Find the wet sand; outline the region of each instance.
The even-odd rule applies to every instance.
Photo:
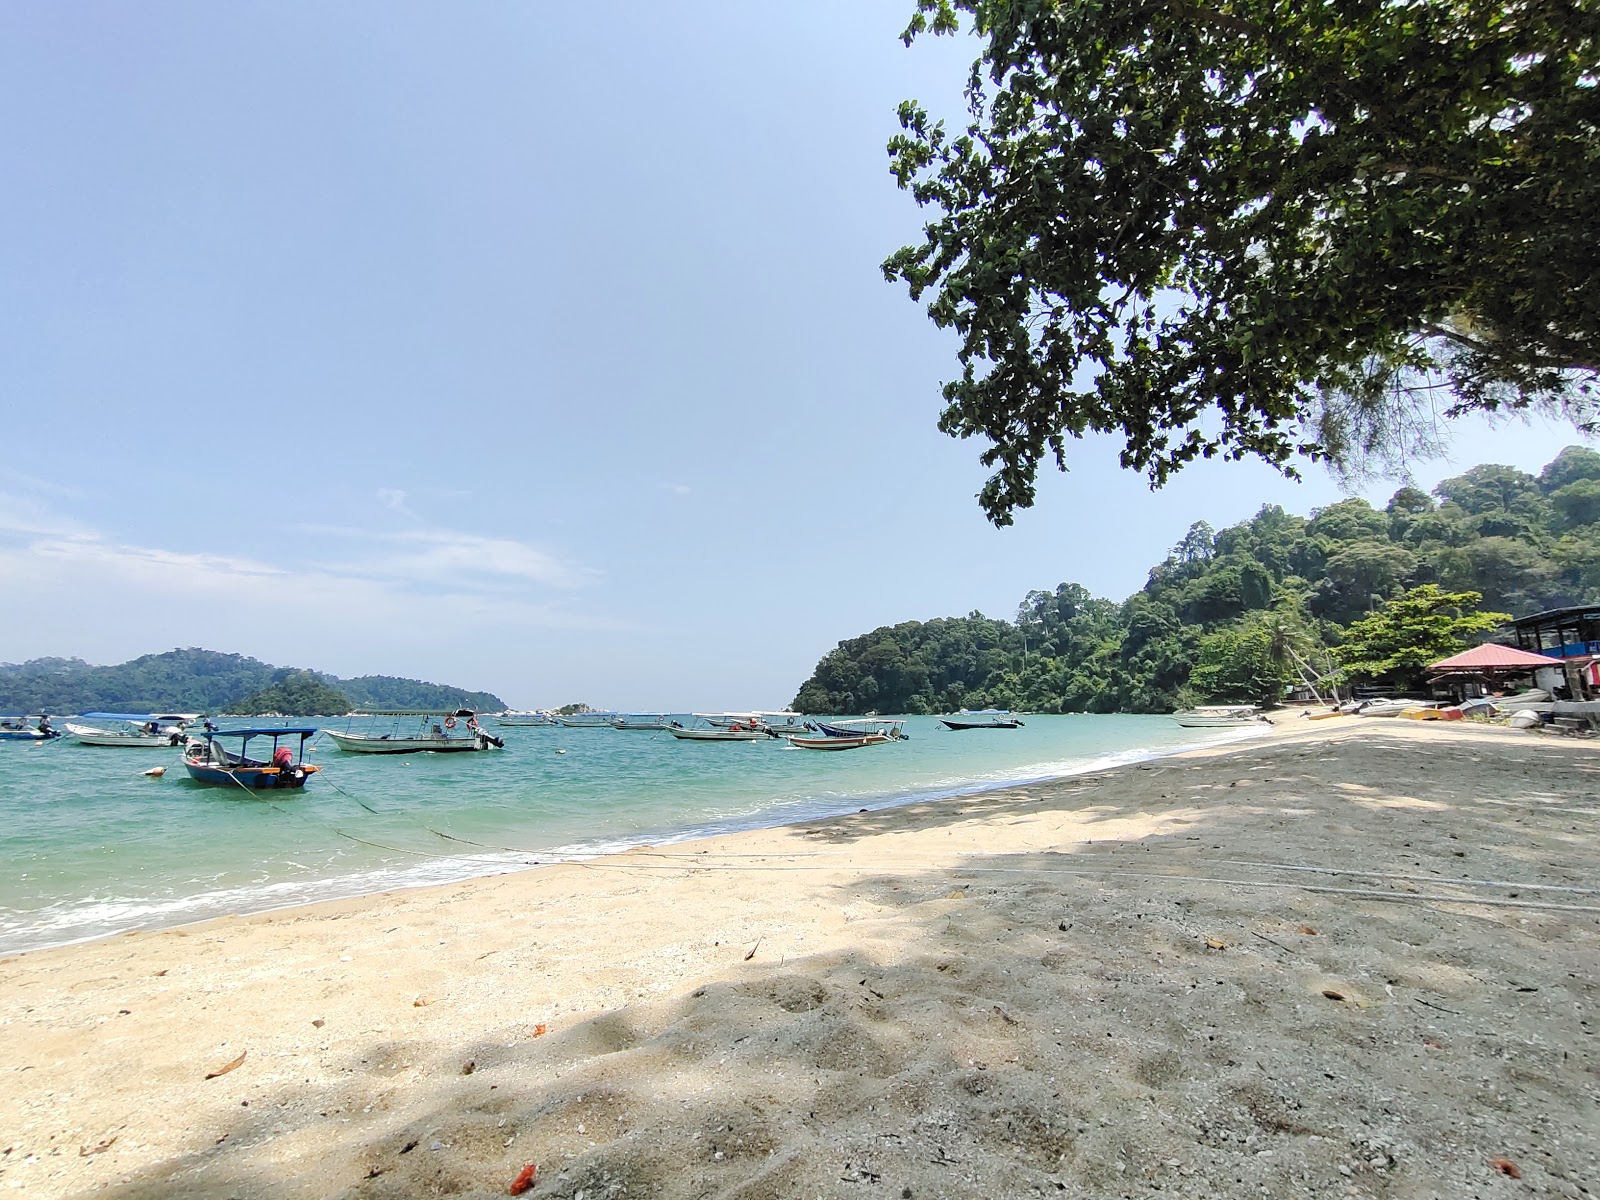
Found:
[[[1600,1195],[1600,836],[1600,745],[1506,731],[1353,719],[1285,722],[1269,739],[1087,776],[449,885],[114,938],[0,960],[0,1192],[32,1197],[394,1198],[502,1195],[526,1163],[538,1163],[533,1197],[1405,1196]]]

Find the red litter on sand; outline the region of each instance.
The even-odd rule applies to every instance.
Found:
[[[514,1196],[520,1195],[529,1190],[533,1185],[537,1169],[535,1163],[527,1163],[510,1185],[507,1193]]]

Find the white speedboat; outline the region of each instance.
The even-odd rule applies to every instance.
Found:
[[[397,725],[384,733],[323,730],[342,751],[373,754],[399,754],[417,752],[468,752],[504,748],[504,740],[481,728],[473,711],[461,709],[445,714],[434,712],[420,713],[414,710],[376,714],[351,714],[357,716],[424,717],[422,727],[413,731],[400,730]]]
[[[501,727],[554,727],[559,723],[547,713],[539,712],[507,712],[496,715],[494,719],[496,724]]]
[[[128,748],[168,748],[183,745],[187,728],[199,718],[199,714],[140,714],[93,712],[82,714],[84,720],[120,723],[112,727],[65,722],[65,728],[80,744],[103,747]]]
[[[741,724],[759,723],[779,736],[800,735],[815,732],[815,727],[805,715],[786,710],[772,711],[730,712],[715,714],[693,714],[719,727],[728,727],[736,723]]]
[[[962,730],[992,728],[997,729],[1012,729],[1024,727],[1024,723],[1007,710],[990,709],[980,710],[963,710],[949,717],[941,718],[941,723],[951,730]]]
[[[778,737],[758,722],[751,724],[737,722],[725,727],[714,726],[696,727],[686,727],[677,722],[672,722],[666,729],[673,737],[682,740],[709,741],[749,741],[766,740]]]
[[[1185,728],[1228,728],[1251,727],[1267,720],[1255,705],[1213,705],[1209,706],[1198,706],[1172,714],[1172,719]]]
[[[552,714],[560,725],[570,728],[610,728],[612,719],[622,714],[613,711],[588,711],[572,714]]]
[[[619,715],[611,719],[610,724],[614,729],[626,731],[665,731],[669,725],[668,717],[664,714],[647,714],[633,713]]]

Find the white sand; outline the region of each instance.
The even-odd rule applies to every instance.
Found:
[[[43,951],[0,961],[0,1192],[32,1197],[401,1197],[501,1195],[526,1161],[539,1164],[535,1197],[1344,1196],[1576,1196],[1600,1193],[1600,984],[1600,747],[1530,735],[1350,719],[1297,725],[1267,741],[1075,779],[525,873]]]

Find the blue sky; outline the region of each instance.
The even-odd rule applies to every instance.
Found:
[[[193,644],[336,672],[405,674],[495,691],[514,704],[684,709],[780,705],[835,642],[888,622],[978,611],[1009,616],[1026,590],[1072,580],[1121,599],[1197,518],[1224,526],[1272,500],[1300,513],[1341,497],[1320,470],[1296,485],[1255,464],[1200,464],[1158,494],[1116,467],[1116,446],[1089,440],[1012,529],[993,530],[976,507],[979,447],[937,433],[938,384],[954,370],[951,344],[877,265],[920,229],[918,209],[890,180],[884,147],[906,96],[949,109],[971,53],[951,40],[898,43],[911,0],[579,5],[382,3],[5,5],[0,14],[0,542],[0,661],[60,653],[106,662]],[[1459,425],[1451,460],[1416,465],[1423,486],[1482,460],[1536,469],[1577,436],[1558,424]]]

